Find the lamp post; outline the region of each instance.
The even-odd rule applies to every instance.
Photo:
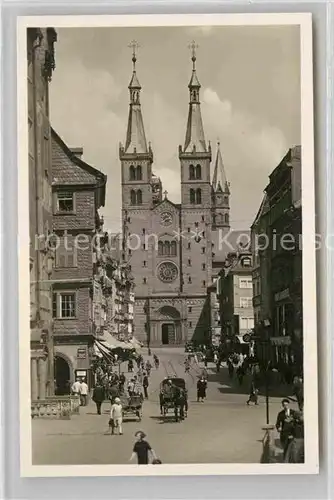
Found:
[[[266,410],[266,423],[268,426],[270,421],[269,406],[269,377],[270,351],[269,346],[270,348],[270,334],[269,330],[270,326],[270,321],[268,320],[264,320],[265,334],[265,341],[264,339],[265,347],[265,388]]]

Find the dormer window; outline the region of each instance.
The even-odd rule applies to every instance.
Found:
[[[242,266],[245,267],[250,267],[251,265],[251,258],[249,257],[244,257],[242,260]]]
[[[57,211],[60,212],[64,213],[69,212],[73,212],[74,210],[74,197],[73,192],[64,191],[62,192],[58,192],[57,195]]]

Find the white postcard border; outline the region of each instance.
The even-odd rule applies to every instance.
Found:
[[[315,234],[313,92],[312,29],[312,17],[311,13],[262,14],[211,14],[161,15],[76,16],[72,15],[60,16],[34,16],[18,17],[17,30],[18,149],[18,219],[19,297],[19,347],[20,369],[20,449],[21,477],[113,476],[221,475],[278,474],[318,474],[319,468],[318,420],[317,340],[316,287]],[[305,420],[305,464],[163,464],[158,467],[150,466],[143,468],[133,465],[84,465],[48,466],[32,465],[31,413],[30,394],[30,318],[29,233],[29,201],[27,95],[26,30],[30,26],[38,27],[53,26],[57,28],[75,27],[188,26],[221,26],[224,25],[236,26],[287,25],[299,25],[301,41],[301,111],[303,242],[303,313],[304,335],[304,390],[306,395],[304,412]]]

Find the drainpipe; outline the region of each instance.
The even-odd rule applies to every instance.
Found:
[[[39,212],[40,191],[39,187],[38,164],[38,148],[37,129],[38,131],[37,122],[37,100],[36,69],[36,50],[41,47],[43,36],[40,31],[37,36],[37,43],[34,41],[32,49],[33,93],[33,114],[34,150],[35,192],[36,225],[37,231],[37,236],[39,236],[39,225],[40,221]],[[40,319],[40,252],[34,248],[36,252],[36,287],[35,291],[36,305],[36,322],[39,323]],[[36,242],[36,234],[33,242],[34,246]]]

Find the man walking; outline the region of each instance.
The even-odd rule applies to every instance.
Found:
[[[148,391],[149,381],[148,376],[145,372],[143,375],[143,385],[144,395],[145,399],[148,399]]]
[[[94,389],[92,398],[96,405],[98,415],[101,415],[101,407],[103,402],[105,398],[105,391],[102,385],[97,385]]]
[[[119,436],[123,434],[122,427],[122,407],[120,399],[117,397],[111,407],[109,425],[111,428],[111,434],[113,435],[115,432],[115,428],[119,428],[118,429]]]
[[[81,381],[78,379],[76,379],[76,380],[73,384],[71,388],[72,394],[75,395],[79,396],[80,394],[80,389]]]
[[[276,427],[277,430],[280,434],[280,440],[283,450],[283,459],[285,459],[288,447],[291,439],[293,435],[293,428],[294,424],[295,412],[293,409],[290,409],[290,404],[288,399],[282,399],[282,405],[283,409],[279,412],[277,416]]]
[[[86,406],[87,404],[88,390],[89,390],[88,386],[84,380],[83,378],[80,384],[79,392],[80,396],[81,406]]]

